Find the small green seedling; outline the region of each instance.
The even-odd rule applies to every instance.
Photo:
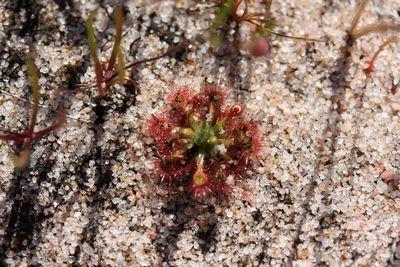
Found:
[[[122,7],[118,6],[115,10],[115,28],[116,30],[114,43],[111,55],[106,68],[104,68],[99,59],[97,51],[97,46],[94,33],[93,22],[94,19],[92,15],[90,15],[86,23],[86,29],[89,46],[95,72],[96,78],[96,84],[100,95],[104,96],[109,89],[111,85],[117,82],[123,82],[125,75],[125,66],[123,53],[120,48],[122,38],[123,20],[124,20]],[[116,67],[115,65],[118,57],[118,63]]]
[[[34,62],[33,55],[32,51],[26,61],[29,80],[33,95],[32,116],[31,114],[30,124],[27,130],[23,133],[16,133],[8,131],[2,130],[3,134],[0,134],[0,140],[14,142],[20,152],[15,158],[14,162],[17,169],[21,169],[25,168],[28,164],[31,150],[34,143],[38,140],[47,135],[53,131],[58,128],[63,124],[65,120],[63,112],[57,112],[57,117],[56,121],[52,123],[49,127],[39,131],[35,131],[35,126],[37,121],[37,117],[39,109],[39,100],[40,96],[39,87],[39,76],[37,68]]]
[[[255,27],[253,35],[253,39],[257,41],[260,37],[264,37],[271,34],[283,37],[306,41],[323,42],[320,40],[297,36],[291,36],[274,31],[275,21],[272,17],[270,11],[272,3],[272,0],[265,1],[265,8],[264,12],[249,12],[249,7],[255,2],[251,0],[213,0],[219,4],[220,4],[220,9],[215,19],[212,24],[210,31],[210,40],[213,45],[218,48],[222,42],[221,37],[218,31],[226,22],[235,22],[239,24],[243,22],[247,22]],[[269,50],[266,45],[262,44],[263,48],[262,50],[268,52]],[[239,10],[243,7],[243,11]],[[258,49],[258,54],[259,52],[261,49]],[[250,50],[255,50],[251,48]]]
[[[100,95],[102,96],[106,95],[112,85],[132,82],[125,74],[126,70],[147,62],[154,61],[172,54],[181,49],[181,45],[160,55],[147,59],[140,60],[125,66],[124,55],[121,47],[124,16],[122,5],[120,5],[115,8],[115,26],[116,32],[112,52],[107,65],[103,66],[99,59],[98,52],[93,25],[94,18],[91,14],[86,23],[86,30],[91,56],[96,77],[96,83],[92,84],[78,86],[77,90],[79,90],[97,87]],[[134,41],[134,43],[140,40],[140,37]]]

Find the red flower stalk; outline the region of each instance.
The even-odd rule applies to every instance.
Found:
[[[261,150],[261,141],[257,126],[252,122],[244,118],[241,105],[225,106],[226,93],[218,87],[207,87],[195,95],[187,86],[176,90],[168,98],[169,106],[162,114],[152,117],[148,122],[148,133],[154,139],[157,152],[157,170],[162,180],[173,186],[183,187],[186,192],[199,198],[214,194],[223,194],[230,189],[232,178],[245,176],[247,171],[251,165],[250,160]]]

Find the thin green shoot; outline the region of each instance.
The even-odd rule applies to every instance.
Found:
[[[29,128],[28,134],[33,134],[35,125],[37,120],[37,116],[39,109],[39,100],[40,96],[39,87],[39,82],[38,71],[36,66],[34,62],[34,59],[32,55],[34,51],[31,51],[31,53],[27,59],[26,62],[28,75],[33,97],[32,114],[31,120]]]
[[[121,53],[120,44],[121,46],[124,17],[122,6],[117,6],[115,10],[115,28],[116,30],[114,42],[112,53],[110,57],[109,64],[108,62],[107,72],[111,72],[113,71],[116,60],[119,59],[119,54]]]
[[[123,83],[126,77],[125,74],[126,71],[125,66],[125,61],[123,53],[120,51],[118,54],[118,63],[117,67],[118,73],[118,81],[119,83]]]
[[[221,43],[221,38],[218,34],[218,30],[221,26],[227,20],[231,14],[233,10],[235,2],[235,0],[227,0],[221,7],[219,12],[216,17],[211,26],[210,36],[210,40],[211,44],[215,47],[219,47]]]
[[[13,157],[14,163],[16,169],[23,169],[28,165],[31,151],[33,143],[38,140],[47,135],[52,131],[60,127],[65,121],[64,114],[60,112],[57,112],[57,120],[51,124],[48,128],[35,132],[35,126],[37,121],[37,117],[39,110],[39,100],[40,96],[39,85],[39,75],[37,67],[34,62],[33,53],[34,49],[32,49],[26,61],[27,69],[28,76],[33,98],[32,103],[32,112],[30,122],[28,129],[23,133],[16,133],[8,131],[2,130],[3,134],[0,134],[0,140],[6,141],[10,141],[15,143],[17,147],[21,152],[17,155]]]
[[[70,92],[76,92],[95,87],[98,88],[100,96],[104,96],[109,90],[112,85],[117,84],[122,84],[130,81],[128,80],[125,75],[126,70],[147,62],[153,61],[166,56],[177,50],[177,48],[181,49],[182,45],[170,50],[160,55],[155,57],[134,62],[126,66],[125,64],[124,55],[121,49],[121,45],[123,34],[122,35],[123,29],[124,17],[122,5],[118,5],[115,9],[115,29],[116,29],[113,47],[108,63],[107,67],[103,68],[98,56],[93,25],[94,16],[89,16],[86,25],[87,36],[91,55],[96,76],[96,82],[89,84],[82,84]],[[137,38],[133,43],[137,42],[141,38]]]
[[[97,87],[100,95],[105,95],[106,91],[106,85],[104,81],[105,80],[103,72],[103,69],[98,56],[97,50],[97,46],[94,33],[93,22],[94,19],[92,15],[90,15],[86,23],[86,29],[89,46],[94,69],[95,71]]]

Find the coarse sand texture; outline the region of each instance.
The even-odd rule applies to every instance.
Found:
[[[124,19],[121,37],[114,13],[117,1],[77,0],[0,0],[0,266],[335,266],[400,266],[400,93],[396,86],[400,79],[399,0],[273,0],[269,12],[268,30],[298,38],[289,38],[258,29],[254,23],[238,20],[248,2],[248,12],[263,12],[268,0],[245,1],[238,7],[236,20],[223,13],[222,3],[228,4],[233,1],[189,0],[127,0],[123,6]],[[205,114],[200,104],[189,104],[183,108],[194,113],[161,132],[169,137],[157,136],[155,119],[172,114],[174,102],[171,96],[180,88],[190,88],[190,95],[201,95],[209,87],[223,93],[224,104],[216,97],[204,101]],[[169,176],[172,172],[160,173],[160,168],[175,166],[159,159],[167,154],[174,162],[189,158],[194,164]],[[15,168],[15,156],[21,147],[29,148],[27,167]],[[86,32],[90,30],[90,14],[93,20],[92,26],[98,59],[97,66],[92,42],[88,41]],[[38,66],[38,88],[33,86],[34,66]],[[5,139],[18,133],[20,143]],[[122,72],[124,66],[149,59]],[[237,119],[251,128],[241,131]],[[115,41],[122,43],[112,56]],[[211,179],[218,182],[218,187],[208,186]],[[185,179],[192,182],[192,188],[185,187]],[[107,65],[114,56],[115,63],[108,69]],[[252,153],[241,160],[247,148]],[[234,166],[239,162],[243,168],[239,172]],[[35,121],[30,117],[38,109]],[[212,170],[208,162],[217,163]]]

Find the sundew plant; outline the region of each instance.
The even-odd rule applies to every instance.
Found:
[[[162,114],[153,116],[148,123],[149,135],[154,139],[157,156],[157,171],[162,180],[172,187],[178,188],[197,198],[202,198],[212,195],[224,195],[231,187],[236,179],[246,176],[251,166],[251,160],[260,151],[261,143],[259,132],[256,125],[244,116],[242,107],[239,105],[225,106],[226,93],[218,87],[205,87],[200,93],[194,93],[190,88],[184,87],[172,92],[168,99],[168,107]]]

